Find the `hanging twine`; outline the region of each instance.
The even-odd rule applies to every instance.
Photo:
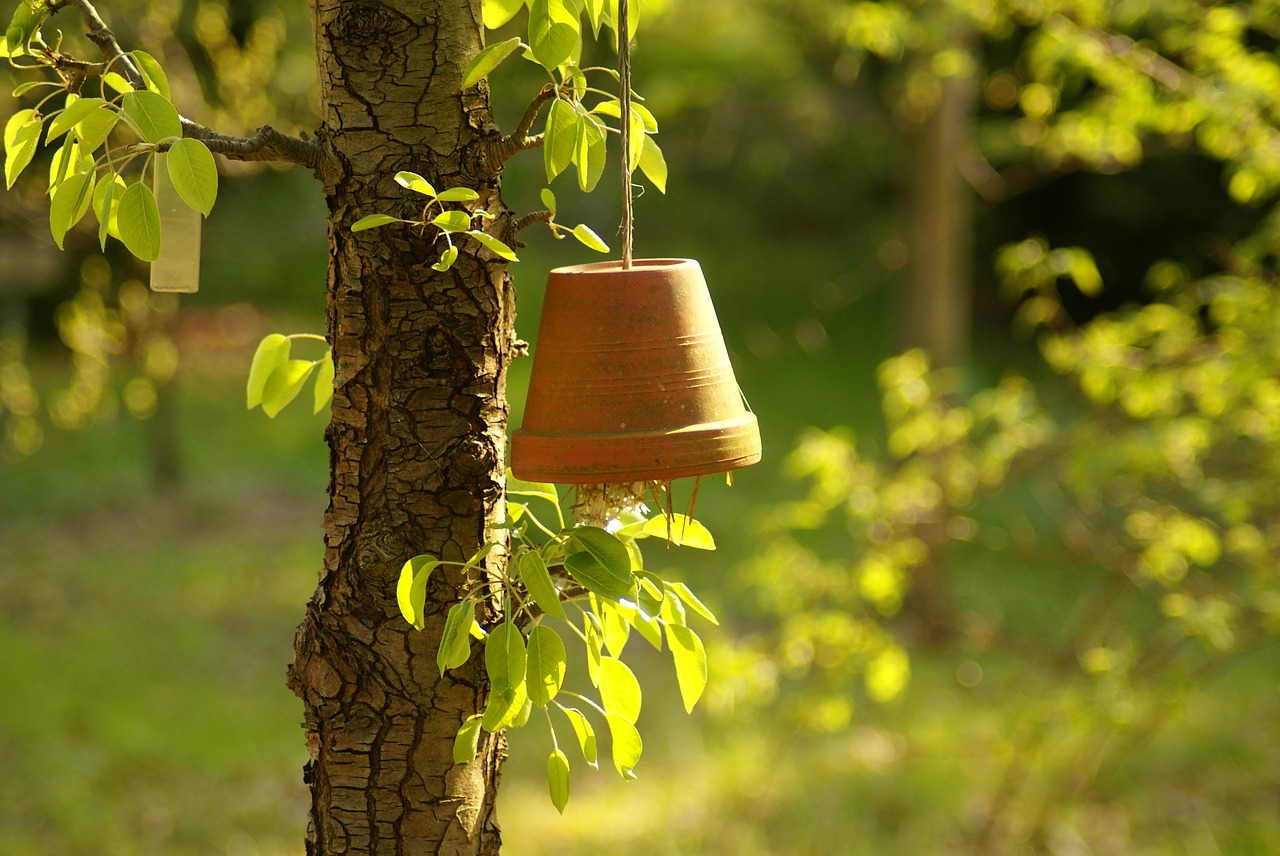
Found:
[[[619,0],[618,7],[619,67],[621,96],[620,112],[621,116],[621,160],[623,191],[622,201],[623,209],[622,232],[622,267],[629,270],[632,266],[633,217],[632,208],[632,188],[630,154],[631,95],[630,74],[630,43],[628,13],[628,0]]]

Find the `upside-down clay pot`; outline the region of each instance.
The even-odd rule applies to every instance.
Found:
[[[516,477],[531,481],[586,484],[663,480],[728,471],[758,462],[762,454],[757,418],[747,409],[735,379],[701,267],[691,259],[636,260],[628,270],[616,261],[557,268],[549,276],[522,426],[512,433],[511,468]]]

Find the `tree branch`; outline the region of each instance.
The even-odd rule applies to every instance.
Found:
[[[51,14],[66,6],[71,6],[78,12],[88,27],[87,38],[98,47],[104,57],[106,67],[119,66],[120,72],[135,89],[145,89],[146,85],[143,76],[133,61],[124,51],[90,0],[60,0],[50,3]]]
[[[555,87],[549,84],[542,88],[526,109],[520,121],[512,133],[493,140],[486,141],[483,152],[485,168],[488,175],[496,175],[506,161],[519,152],[528,149],[539,147],[543,144],[543,134],[530,136],[529,133],[543,105],[556,97]]]
[[[312,139],[305,137],[292,137],[281,133],[268,125],[261,126],[254,137],[246,138],[222,134],[183,117],[182,121],[184,136],[202,141],[211,151],[232,160],[245,161],[267,161],[296,163],[307,167],[323,179],[335,168],[327,156],[327,149],[320,139]]]

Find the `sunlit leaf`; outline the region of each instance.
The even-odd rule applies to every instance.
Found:
[[[144,261],[155,261],[159,254],[161,231],[159,214],[153,193],[145,183],[139,181],[128,187],[121,195],[116,214],[121,239],[130,252]]]
[[[669,540],[673,545],[703,550],[716,550],[713,536],[705,526],[695,519],[679,513],[669,515],[659,515],[648,520],[638,537],[653,537]]]
[[[687,712],[691,712],[706,686],[708,671],[706,653],[700,637],[692,630],[684,626],[670,625],[667,629],[667,637],[673,658],[677,680],[683,702]]]
[[[117,217],[118,201],[127,185],[117,173],[109,173],[98,182],[94,192],[93,209],[99,222],[99,245],[105,249],[107,235],[119,236]]]
[[[510,261],[519,261],[514,252],[504,243],[496,238],[488,234],[478,230],[470,230],[466,233],[472,237],[491,251],[500,257]]]
[[[630,558],[623,543],[614,535],[601,528],[592,526],[581,526],[572,530],[572,541],[595,558],[607,570],[620,580],[625,581],[629,588],[631,582],[631,573]]]
[[[603,124],[588,113],[581,117],[578,129],[578,137],[575,143],[574,161],[578,168],[579,188],[585,192],[591,192],[598,183],[604,171],[606,152],[606,135]]]
[[[547,768],[550,797],[558,812],[562,814],[569,798],[570,774],[568,759],[559,749],[554,749],[548,759]]]
[[[645,134],[643,145],[637,165],[642,173],[660,192],[665,194],[668,174],[668,170],[663,153],[651,136]]]
[[[418,555],[405,562],[402,568],[397,587],[397,602],[404,618],[419,631],[425,628],[425,599],[426,589],[431,573],[438,563],[437,558],[427,555]]]
[[[594,730],[586,716],[579,709],[557,705],[571,724],[585,761],[594,769],[598,767],[597,743]]]
[[[475,611],[475,602],[468,599],[452,606],[448,613],[437,652],[437,665],[442,676],[449,669],[456,668],[466,663],[470,656],[470,627],[474,619]]]
[[[46,132],[46,145],[72,129],[93,111],[103,108],[106,103],[102,98],[81,98],[71,102],[59,113],[50,120]],[[69,100],[73,97],[68,95]]]
[[[420,175],[414,172],[408,171],[400,171],[395,174],[394,179],[397,183],[404,187],[413,191],[429,197],[436,197],[436,192],[433,186]]]
[[[121,102],[121,109],[132,126],[144,141],[157,144],[163,140],[182,136],[182,127],[178,112],[167,98],[155,92],[147,91],[130,91],[125,93]]]
[[[550,103],[545,126],[543,146],[544,164],[548,183],[552,182],[556,177],[573,163],[580,121],[577,111],[566,100],[556,99]]]
[[[175,189],[186,204],[207,217],[216,201],[218,187],[218,173],[213,156],[204,143],[194,139],[182,139],[174,142],[165,157],[169,176]]]
[[[567,61],[574,54],[579,38],[577,9],[571,9],[565,0],[531,0],[529,16],[529,42],[534,58],[548,70],[554,70]]]
[[[482,7],[483,24],[486,29],[497,29],[512,19],[524,6],[524,0],[483,0]]]
[[[262,410],[268,417],[273,418],[281,412],[299,394],[315,367],[316,363],[306,360],[286,360],[275,369],[268,377],[262,392]]]
[[[554,214],[556,210],[556,197],[550,188],[543,187],[540,192],[541,201],[545,208]]]
[[[514,694],[509,697],[499,692],[491,692],[488,703],[482,719],[482,728],[492,733],[511,726],[519,727],[527,717],[527,711],[530,706],[525,683],[523,680],[516,685]]]
[[[313,414],[319,414],[332,399],[334,391],[335,369],[332,350],[329,350],[319,362],[314,383]]]
[[[470,229],[471,217],[466,211],[453,210],[440,213],[432,220],[433,224],[445,231],[449,232],[466,231]]]
[[[567,654],[563,641],[555,631],[543,624],[538,624],[531,629],[528,643],[527,658],[527,692],[533,704],[544,707],[557,695],[563,682],[567,664]]]
[[[17,112],[7,120],[4,133],[6,187],[12,187],[17,178],[32,160],[37,149],[42,125],[41,120],[35,116],[34,110],[26,109]]]
[[[554,484],[531,482],[516,478],[508,468],[506,472],[506,494],[513,495],[535,497],[543,499],[558,506],[559,498]]]
[[[98,109],[90,112],[78,122],[75,128],[75,133],[80,142],[83,151],[91,152],[97,149],[104,141],[120,120],[120,113],[107,105]]]
[[[706,620],[715,625],[719,624],[718,620],[707,606],[697,598],[685,583],[681,582],[667,584],[668,590],[672,592],[694,612]]]
[[[517,36],[505,41],[488,46],[479,52],[466,67],[463,72],[461,88],[466,89],[477,84],[481,80],[487,77],[494,69],[522,44]],[[517,9],[520,5],[517,1],[516,5]],[[490,4],[486,1],[486,8]]]
[[[460,202],[473,201],[479,199],[479,195],[474,189],[463,187],[455,187],[444,190],[438,194],[437,200],[441,202]]]
[[[361,218],[354,223],[351,228],[351,232],[358,232],[394,223],[411,222],[390,215],[380,214],[371,214]]]
[[[625,663],[613,657],[604,656],[600,662],[600,682],[599,687],[602,705],[607,713],[617,714],[633,724],[637,720],[641,709],[642,697],[640,684],[631,670]]]
[[[246,392],[247,407],[250,409],[261,404],[267,380],[276,369],[290,358],[291,342],[286,336],[279,334],[270,334],[260,342],[253,357],[248,377]]]
[[[466,764],[474,760],[478,752],[479,741],[481,734],[482,714],[473,714],[466,719],[456,733],[453,750],[453,760],[455,764]]]
[[[614,713],[607,713],[606,718],[611,733],[612,757],[615,768],[623,779],[632,781],[635,777],[633,770],[640,758],[643,750],[643,744],[640,736],[633,723],[624,717]]]
[[[444,272],[450,269],[458,257],[459,252],[456,246],[449,246],[442,252],[438,261],[432,265],[432,268],[440,272]]]
[[[518,562],[518,572],[520,579],[537,605],[548,615],[568,620],[557,590],[541,555],[533,551],[522,554]]]
[[[92,172],[76,173],[67,178],[59,185],[52,198],[49,217],[51,233],[57,246],[62,249],[66,232],[80,220],[87,212],[92,201],[94,184]]]
[[[157,60],[150,54],[140,50],[135,50],[130,53],[143,76],[149,89],[157,93],[167,99],[171,99],[170,87],[167,76]]]
[[[577,240],[586,246],[601,253],[609,253],[609,247],[594,231],[584,224],[579,224],[573,228],[572,233]]]
[[[524,683],[526,675],[527,656],[524,638],[520,631],[510,620],[508,615],[508,620],[504,621],[492,630],[485,643],[485,661],[486,669],[494,693],[501,694],[509,698],[514,698],[516,685]]]

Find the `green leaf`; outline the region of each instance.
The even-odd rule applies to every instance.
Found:
[[[598,619],[594,614],[586,613],[584,617],[584,631],[588,665],[588,674],[593,686],[599,686],[600,680],[600,665],[602,658],[602,645],[603,631]]]
[[[84,152],[91,152],[101,146],[120,119],[120,114],[110,106],[106,106],[88,113],[76,126],[75,131]]]
[[[124,94],[121,105],[124,114],[142,139],[147,142],[158,143],[164,140],[182,136],[182,127],[178,112],[167,98],[155,92],[147,91],[130,91]]]
[[[640,736],[633,723],[616,713],[608,713],[606,717],[612,740],[612,756],[615,768],[625,781],[636,779],[633,769],[638,762],[643,750],[643,744]]]
[[[102,98],[81,98],[71,102],[59,113],[50,120],[46,135],[46,145],[69,131],[94,111],[103,108],[106,103]]]
[[[44,86],[55,85],[48,81],[30,81],[17,85],[11,92],[11,97],[17,98],[38,87]],[[2,58],[3,54],[0,54],[0,58]]]
[[[473,201],[479,199],[479,195],[474,189],[463,187],[453,187],[445,190],[437,195],[437,200],[441,202],[462,202]]]
[[[5,170],[6,186],[11,188],[18,177],[31,161],[37,149],[42,123],[33,110],[27,109],[16,112],[6,123],[3,138],[5,150]]]
[[[581,526],[571,530],[572,542],[595,557],[602,566],[629,586],[631,582],[631,573],[630,558],[622,541],[612,534],[601,528],[592,526]]]
[[[313,414],[318,415],[332,399],[334,391],[335,369],[331,348],[319,362],[315,380]]]
[[[620,601],[631,596],[633,585],[630,579],[622,580],[608,570],[593,556],[586,551],[568,555],[565,559],[565,568],[573,578],[589,591],[611,601]]]
[[[585,4],[589,20],[593,30],[593,35],[598,37],[601,25],[603,21],[604,13],[605,0],[586,0]]]
[[[547,765],[549,789],[551,799],[559,813],[563,814],[569,796],[570,778],[570,769],[567,757],[557,747],[549,756]]]
[[[606,137],[604,126],[596,119],[589,115],[584,115],[579,123],[578,136],[575,146],[574,162],[578,168],[579,187],[584,192],[591,192],[599,181],[604,172],[606,153]]]
[[[636,722],[640,713],[642,699],[640,685],[634,674],[626,664],[616,658],[606,656],[601,658],[599,688],[603,707],[607,713],[619,715],[631,723]]]
[[[557,703],[557,705],[569,721],[573,729],[585,761],[588,765],[594,769],[598,767],[597,743],[594,730],[586,716],[579,710],[575,708],[562,706]]]
[[[436,197],[436,192],[433,186],[420,175],[416,173],[408,171],[400,171],[394,176],[394,180],[399,184],[404,187],[418,193],[432,198]]]
[[[494,693],[510,698],[514,698],[517,685],[525,683],[527,658],[524,638],[520,631],[511,621],[509,616],[494,629],[485,641],[485,665]]]
[[[603,628],[603,639],[605,647],[614,657],[620,657],[630,636],[630,624],[627,618],[627,613],[635,611],[618,607],[608,602],[597,601],[592,604],[600,617]]]
[[[647,614],[639,610],[632,610],[628,616],[630,623],[655,650],[661,651],[663,646],[662,641],[663,637],[661,625],[655,615]]]
[[[432,265],[433,270],[444,272],[450,269],[458,257],[458,251],[457,247],[450,245],[442,252],[438,261]]]
[[[556,210],[556,199],[554,193],[548,188],[543,187],[540,192],[540,198],[545,208],[554,214]]]
[[[478,230],[468,230],[467,233],[484,246],[500,257],[513,262],[518,261],[517,256],[506,244],[490,235]]]
[[[630,112],[630,122],[628,143],[629,147],[629,153],[628,170],[633,171],[637,168],[647,137],[645,130],[645,121],[639,112],[632,106]]]
[[[475,613],[475,602],[469,599],[453,605],[448,613],[437,653],[437,664],[442,677],[446,670],[458,667],[466,663],[470,656],[470,629]]]
[[[22,56],[28,52],[28,45],[37,34],[41,23],[44,19],[47,8],[44,3],[30,3],[25,0],[20,0],[6,32],[6,51],[10,57]]]
[[[687,619],[685,607],[678,597],[670,596],[663,600],[660,611],[659,620],[667,626],[687,626]]]
[[[641,172],[660,192],[665,194],[668,174],[667,166],[663,155],[660,149],[650,136],[645,135],[643,147],[640,154],[638,165]]]
[[[397,601],[404,618],[419,631],[425,628],[425,601],[426,589],[431,573],[438,563],[437,559],[428,555],[418,555],[405,562],[402,568],[397,587]]]
[[[638,585],[637,592],[637,604],[640,610],[646,614],[655,617],[660,615],[665,595],[661,579],[654,574],[640,570],[636,572]]]
[[[268,377],[262,393],[262,409],[269,418],[275,418],[299,393],[316,366],[315,362],[304,360],[286,360],[273,371]]]
[[[469,231],[471,220],[470,215],[464,211],[455,210],[443,212],[433,219],[432,223],[447,232]]]
[[[133,50],[131,55],[136,65],[146,81],[149,90],[153,91],[167,99],[171,99],[171,92],[167,76],[157,60],[150,54],[140,50]]]
[[[531,50],[536,61],[550,71],[559,67],[572,56],[578,44],[579,34],[576,10],[571,10],[564,0],[532,0],[529,15],[529,39]]]
[[[642,104],[633,100],[631,103],[632,110],[640,116],[642,123],[645,134],[653,134],[658,132],[658,125],[655,116]]]
[[[483,24],[486,29],[496,29],[504,25],[524,6],[524,0],[483,0],[482,6],[483,14]]]
[[[193,139],[180,139],[173,143],[165,158],[169,176],[175,189],[186,204],[207,217],[216,201],[218,186],[218,173],[212,153],[201,141]]]
[[[464,69],[461,86],[462,89],[470,88],[486,77],[522,43],[517,36],[507,40],[487,47],[480,51]]]
[[[412,222],[385,214],[371,214],[361,218],[352,225],[351,232],[358,232],[387,225],[393,223],[401,223]]]
[[[118,201],[126,185],[122,178],[116,173],[109,173],[98,182],[94,192],[93,208],[99,223],[99,237],[100,245],[104,250],[108,234],[119,236],[117,217]]]
[[[572,229],[572,233],[577,240],[586,246],[601,253],[609,253],[609,248],[597,234],[585,224],[579,224]]]
[[[66,232],[80,220],[89,209],[93,195],[93,172],[76,173],[69,177],[59,185],[53,196],[50,207],[50,229],[57,247],[62,248]]]
[[[686,711],[691,712],[702,693],[707,682],[708,670],[705,649],[699,636],[689,628],[677,625],[667,627],[667,636],[673,658],[677,680]]]
[[[270,334],[260,341],[253,357],[248,377],[246,392],[247,409],[251,409],[261,404],[263,399],[263,393],[267,380],[276,369],[290,358],[291,342],[286,336],[279,334]]]
[[[506,474],[506,493],[510,495],[529,496],[543,499],[555,505],[559,504],[559,498],[555,486],[550,483],[543,483],[529,482],[515,477],[508,467]]]
[[[466,719],[456,734],[453,750],[453,760],[455,764],[466,764],[474,760],[478,752],[478,748],[481,732],[482,714],[473,714]]]
[[[542,556],[536,552],[530,551],[521,555],[518,564],[519,577],[536,604],[547,614],[565,620],[567,617],[557,591]]]
[[[101,79],[102,83],[116,92],[122,94],[126,94],[134,91],[132,85],[122,74],[112,71],[103,75]]]
[[[716,546],[712,535],[706,527],[695,519],[679,513],[674,513],[669,516],[659,515],[648,520],[638,537],[655,537],[670,541],[674,545],[703,550],[715,550]]]
[[[137,182],[126,189],[121,195],[117,210],[117,223],[122,241],[132,254],[145,261],[155,261],[159,254],[160,246],[160,219],[154,196],[150,188],[144,182]]]
[[[668,590],[672,592],[694,612],[713,624],[718,626],[718,620],[705,604],[696,597],[684,582],[667,583]]]
[[[544,130],[543,154],[547,181],[551,182],[573,162],[576,142],[579,134],[578,126],[581,121],[577,112],[567,101],[556,99],[550,105]]]
[[[567,665],[567,654],[563,641],[555,631],[543,624],[537,624],[530,631],[528,646],[527,677],[527,690],[529,698],[534,704],[544,708],[556,695],[562,686]]]
[[[68,138],[55,154],[50,163],[49,178],[49,193],[54,193],[61,182],[71,175],[78,173],[89,173],[93,171],[93,158],[81,155],[79,144],[72,138]]]
[[[516,685],[513,697],[509,698],[501,693],[495,692],[490,693],[489,700],[481,722],[485,731],[496,732],[506,727],[522,725],[530,706],[524,681]]]

